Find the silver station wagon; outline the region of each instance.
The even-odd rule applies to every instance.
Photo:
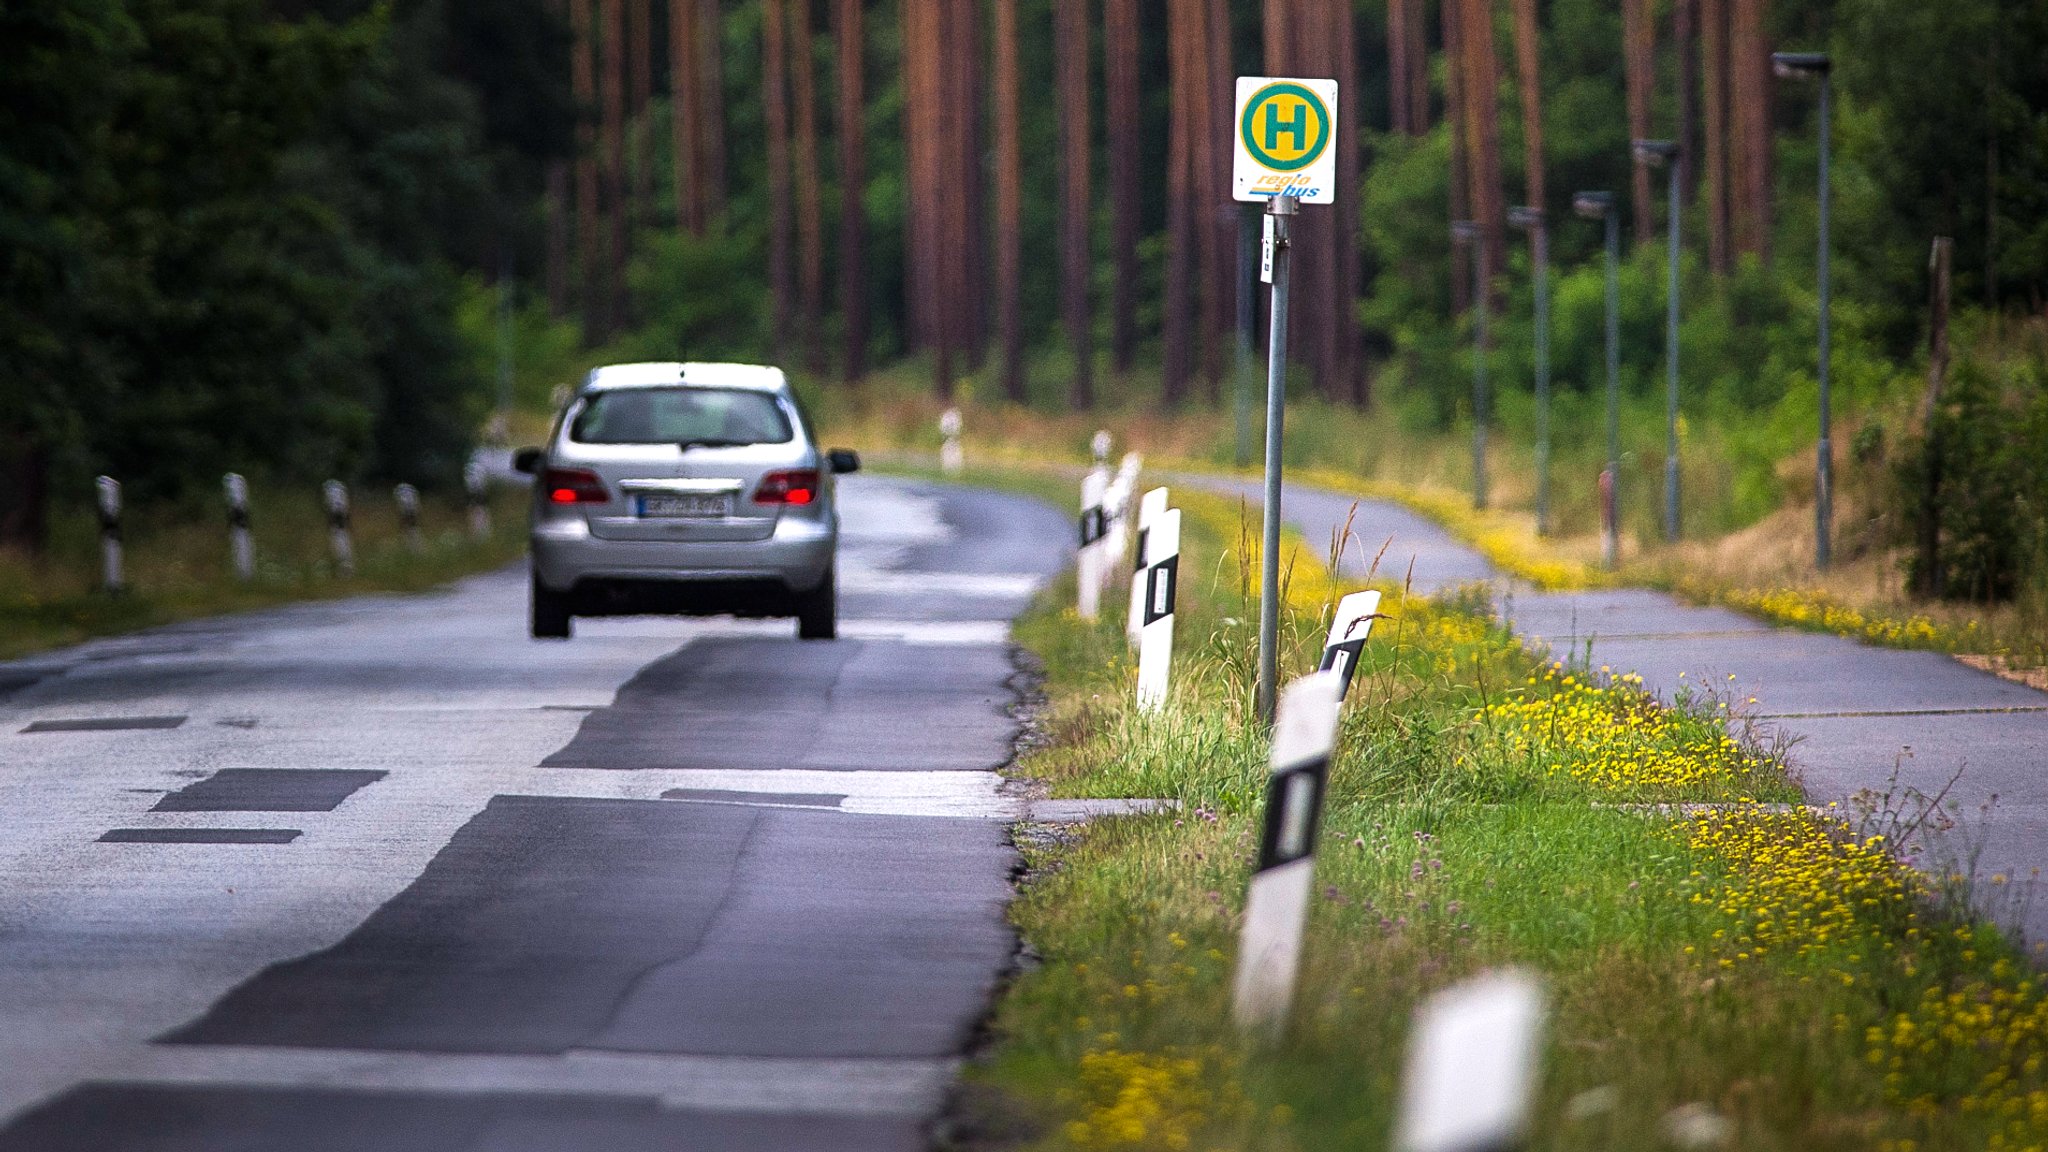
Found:
[[[846,449],[821,451],[782,370],[756,365],[669,362],[599,367],[556,419],[547,446],[518,450],[513,466],[535,477],[531,535],[532,574],[529,627],[536,638],[568,638],[574,617],[633,614],[795,616],[801,639],[830,639],[836,635],[836,553],[839,526],[831,476],[859,469],[858,455]]]

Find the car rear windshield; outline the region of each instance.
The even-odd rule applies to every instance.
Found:
[[[595,444],[694,443],[725,445],[785,443],[794,438],[790,421],[772,395],[757,391],[704,387],[625,388],[596,394],[573,422],[569,435],[577,442]]]

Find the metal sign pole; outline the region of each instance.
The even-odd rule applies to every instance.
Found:
[[[1274,718],[1277,678],[1277,642],[1282,483],[1282,441],[1289,314],[1290,224],[1299,204],[1295,197],[1282,195],[1269,200],[1267,212],[1273,235],[1271,308],[1268,369],[1264,508],[1258,664],[1254,709],[1261,722],[1270,726]]]

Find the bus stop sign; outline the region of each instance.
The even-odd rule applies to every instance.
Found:
[[[1307,204],[1327,204],[1335,201],[1335,146],[1338,85],[1334,80],[1261,77],[1238,77],[1236,91],[1234,197],[1237,201],[1260,202],[1285,194]]]

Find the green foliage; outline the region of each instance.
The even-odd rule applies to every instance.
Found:
[[[1916,552],[1908,565],[1911,583],[1952,598],[1986,601],[2012,599],[2023,593],[2039,601],[2048,590],[2048,475],[2040,466],[2048,454],[2048,362],[2038,357],[1997,367],[1969,358],[1958,363],[1926,435],[1913,445],[1900,465],[1898,503],[1907,510],[1908,539],[1917,539],[1930,514],[1939,533],[1939,550],[1933,558]],[[1932,479],[1934,497],[1930,506],[1924,499]]]

